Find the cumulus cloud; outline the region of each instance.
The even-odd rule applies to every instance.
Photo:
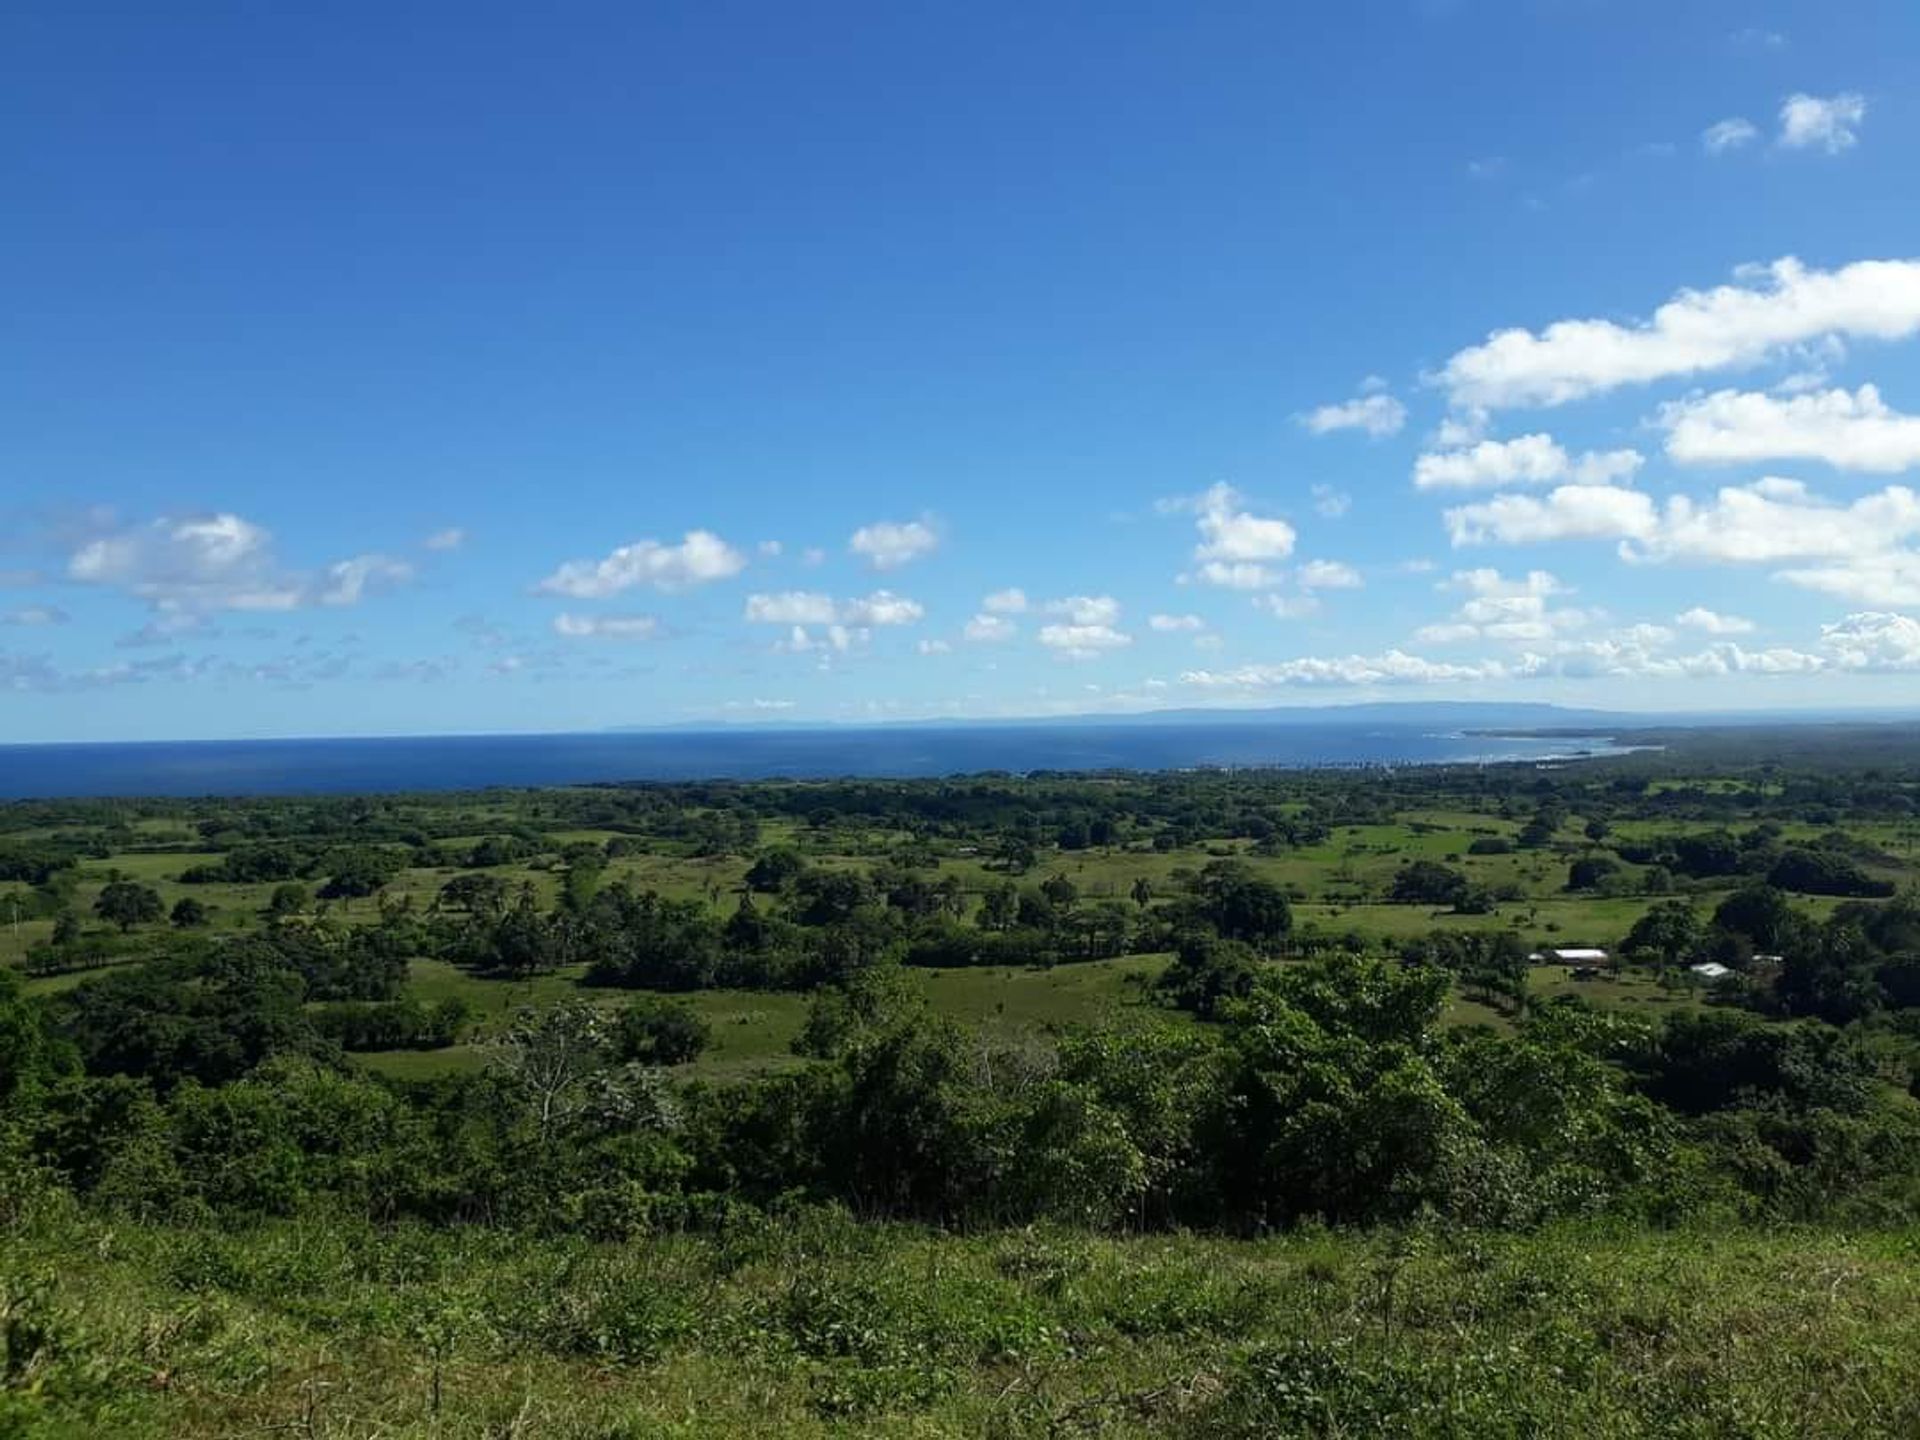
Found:
[[[403,561],[379,554],[368,554],[337,562],[326,568],[313,595],[315,602],[327,606],[349,606],[358,604],[365,595],[401,585],[413,578],[413,567]]]
[[[1300,416],[1300,422],[1309,432],[1318,435],[1347,430],[1358,430],[1376,439],[1396,434],[1405,424],[1407,417],[1406,406],[1398,399],[1377,386],[1360,395],[1342,402],[1320,406]]]
[[[1647,563],[1788,565],[1775,573],[1782,581],[1868,604],[1920,604],[1920,552],[1905,547],[1920,536],[1920,497],[1904,486],[1893,486],[1843,505],[1816,496],[1798,481],[1770,477],[1745,486],[1724,487],[1707,500],[1675,495],[1661,508],[1639,492],[1606,487],[1572,497],[1568,486],[1545,497],[1509,496],[1447,512],[1447,523],[1456,545],[1487,543],[1523,544],[1565,539],[1617,540],[1624,560]]]
[[[1158,633],[1191,633],[1205,631],[1206,623],[1200,616],[1191,614],[1161,614],[1157,613],[1150,616],[1148,620],[1149,628]]]
[[[1850,671],[1920,671],[1920,620],[1904,615],[1881,612],[1859,612],[1822,627],[1822,645],[1837,668]]]
[[[1339,589],[1360,589],[1364,583],[1359,571],[1344,562],[1324,560],[1313,560],[1305,563],[1296,570],[1294,578],[1297,585],[1304,590]]]
[[[1447,510],[1443,520],[1455,547],[1485,543],[1510,544],[1543,543],[1557,540],[1643,538],[1652,535],[1659,523],[1654,502],[1642,492],[1609,485],[1564,485],[1543,496],[1505,495],[1483,502]]]
[[[1682,627],[1716,635],[1727,635],[1751,633],[1756,627],[1753,622],[1742,617],[1720,613],[1704,607],[1696,606],[1676,615],[1674,623]]]
[[[0,612],[0,625],[27,628],[37,628],[67,624],[71,617],[65,611],[53,606],[43,605],[29,605]]]
[[[83,543],[69,558],[67,576],[77,582],[120,589],[151,604],[158,611],[198,614],[215,611],[287,611],[313,605],[342,606],[357,604],[365,595],[406,582],[414,574],[408,563],[380,554],[364,554],[336,562],[315,573],[287,569],[277,560],[270,531],[235,514],[225,513],[163,518],[99,535]]]
[[[1015,614],[1024,613],[1028,607],[1028,599],[1024,591],[1016,587],[1010,587],[989,594],[982,599],[981,608],[984,612],[991,614]]]
[[[662,631],[657,617],[643,614],[609,615],[590,615],[563,613],[554,617],[552,627],[555,633],[568,638],[596,638],[620,640],[641,640],[655,638]]]
[[[1699,503],[1684,495],[1670,498],[1658,525],[1622,548],[1626,558],[1721,563],[1763,563],[1802,558],[1855,559],[1883,550],[1920,533],[1920,495],[1897,485],[1844,506],[1831,504],[1811,494],[1801,482],[1774,478],[1743,486],[1722,488],[1712,500]]]
[[[1780,108],[1778,142],[1783,148],[1821,150],[1828,154],[1837,154],[1854,146],[1858,140],[1858,128],[1864,120],[1867,107],[1864,97],[1856,93],[1846,92],[1823,98],[1799,92],[1787,97]]]
[[[1661,626],[1641,625],[1586,639],[1553,638],[1504,659],[1445,662],[1395,648],[1380,655],[1308,656],[1270,664],[1252,664],[1225,671],[1193,670],[1181,676],[1184,684],[1210,690],[1251,692],[1294,687],[1360,688],[1469,682],[1607,678],[1716,679],[1737,675],[1761,677],[1837,673],[1920,672],[1920,620],[1889,611],[1856,612],[1822,628],[1818,644],[1810,651],[1786,646],[1750,649],[1732,641],[1720,641],[1694,652],[1672,652],[1673,631]],[[1466,572],[1466,587],[1514,589],[1514,584]],[[1551,590],[1556,581],[1530,578],[1521,584]]]
[[[878,627],[907,625],[918,622],[924,615],[924,607],[918,602],[886,590],[879,590],[866,597],[848,600],[839,607],[839,619],[843,624]]]
[[[616,548],[600,561],[578,560],[567,562],[535,586],[536,592],[578,599],[602,599],[642,585],[663,591],[676,591],[736,576],[746,567],[746,557],[714,533],[704,530],[689,531],[678,545],[647,539]]]
[[[1690,396],[1661,406],[1657,422],[1666,432],[1665,450],[1673,460],[1688,464],[1739,463],[1785,459],[1811,459],[1845,470],[1890,473],[1920,465],[1920,417],[1891,410],[1875,386],[1866,383],[1853,392],[1840,388],[1784,395],[1726,390]]]
[[[771,594],[751,594],[745,604],[744,618],[750,622],[803,625],[832,623],[837,619],[839,607],[832,596],[814,592],[789,591]]]
[[[822,593],[798,591],[749,595],[743,614],[748,622],[803,626],[836,624],[851,627],[876,627],[912,624],[924,617],[924,609],[918,602],[882,589],[866,597],[840,600]]]
[[[1254,691],[1301,687],[1364,687],[1426,684],[1503,678],[1506,668],[1497,661],[1463,664],[1435,661],[1395,649],[1376,656],[1304,657],[1272,664],[1251,664],[1224,671],[1194,670],[1183,673],[1181,683],[1204,689]]]
[[[964,639],[976,643],[997,643],[1009,640],[1017,633],[1017,627],[1002,615],[982,612],[975,615],[968,621],[963,630]]]
[[[1587,626],[1595,617],[1589,611],[1551,605],[1552,598],[1565,593],[1565,586],[1551,573],[1537,569],[1520,576],[1507,576],[1492,567],[1456,572],[1442,588],[1464,593],[1467,597],[1449,619],[1422,627],[1413,637],[1422,643],[1437,644],[1482,640],[1513,644],[1527,644],[1553,640],[1562,633]]]
[[[1221,482],[1196,497],[1159,503],[1162,510],[1187,510],[1195,513],[1199,540],[1192,553],[1196,567],[1181,580],[1237,589],[1256,590],[1278,583],[1281,575],[1270,564],[1290,557],[1298,538],[1295,529],[1285,520],[1253,514],[1241,493]]]
[[[1105,623],[1058,623],[1043,625],[1038,632],[1038,641],[1064,659],[1087,660],[1132,645],[1132,637]]]
[[[1731,117],[1717,122],[1702,132],[1700,139],[1703,150],[1710,155],[1719,155],[1749,145],[1758,138],[1760,131],[1752,122],[1742,117]]]
[[[1779,578],[1797,586],[1867,605],[1920,606],[1920,551],[1892,550],[1818,565],[1790,568],[1777,573]]]
[[[952,648],[951,644],[943,639],[934,638],[918,640],[916,648],[919,654],[926,656],[942,655],[950,652]]]
[[[1485,343],[1456,352],[1435,376],[1457,406],[1489,408],[1559,404],[1628,385],[1753,364],[1786,347],[1832,337],[1895,340],[1920,332],[1920,260],[1865,260],[1831,271],[1812,270],[1789,256],[1759,271],[1741,272],[1743,282],[1702,291],[1684,290],[1658,309],[1650,320],[1628,325],[1600,319],[1558,320],[1538,333],[1518,328],[1495,332]]]
[[[1114,597],[1106,595],[1096,596],[1077,595],[1047,602],[1041,607],[1044,613],[1063,617],[1071,624],[1077,626],[1110,626],[1117,622],[1121,612],[1120,604]]]
[[[442,552],[457,550],[463,546],[467,538],[467,532],[462,527],[449,527],[434,532],[426,536],[422,542],[423,547],[431,551]]]
[[[901,567],[934,551],[938,546],[938,536],[932,527],[923,521],[898,522],[882,521],[858,528],[849,539],[849,550],[862,557],[876,570],[889,570]]]
[[[1542,484],[1569,481],[1580,484],[1603,484],[1630,478],[1644,464],[1644,456],[1632,449],[1585,453],[1574,458],[1547,433],[1534,433],[1503,441],[1484,440],[1465,448],[1423,453],[1416,460],[1413,477],[1417,489],[1466,488],[1491,488],[1516,484]]]
[[[1268,566],[1252,562],[1230,563],[1219,561],[1208,561],[1181,578],[1183,582],[1190,579],[1208,585],[1235,590],[1256,591],[1270,588],[1281,583],[1284,573]]]
[[[1286,595],[1270,592],[1255,596],[1254,606],[1282,619],[1294,619],[1303,618],[1317,613],[1321,605],[1319,598],[1312,594]]]

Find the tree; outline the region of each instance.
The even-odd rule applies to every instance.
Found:
[[[1396,902],[1431,905],[1454,905],[1467,890],[1469,881],[1463,872],[1436,861],[1416,859],[1401,867],[1395,874],[1389,897]]]
[[[297,882],[285,882],[275,886],[270,895],[265,912],[269,919],[280,920],[301,913],[310,905],[310,892],[306,886]]]
[[[685,1002],[661,997],[647,997],[632,1002],[616,1019],[611,1043],[617,1058],[646,1065],[671,1066],[687,1063],[698,1057],[711,1044],[711,1027],[701,1015]]]
[[[1651,955],[1664,965],[1674,965],[1694,948],[1701,936],[1700,921],[1692,906],[1684,901],[1674,900],[1654,904],[1635,923],[1626,936],[1622,947],[1628,955]]]
[[[1078,889],[1065,874],[1055,874],[1046,878],[1040,885],[1040,892],[1051,906],[1058,910],[1071,910],[1078,900]]]
[[[210,911],[204,903],[193,897],[183,897],[175,903],[170,913],[171,924],[178,929],[198,928],[210,923]]]
[[[983,896],[977,923],[981,929],[1005,931],[1013,924],[1017,914],[1019,897],[1017,889],[1012,881],[1004,881],[988,887]]]
[[[1751,885],[1725,899],[1714,913],[1713,922],[1718,927],[1747,937],[1757,949],[1765,951],[1777,950],[1796,917],[1784,893],[1768,885]]]
[[[165,912],[161,896],[152,887],[130,881],[116,880],[107,884],[95,902],[94,911],[100,918],[118,926],[124,934],[136,925],[151,923],[160,919]]]
[[[582,1002],[566,1002],[543,1011],[523,1007],[505,1033],[492,1045],[495,1066],[526,1096],[539,1137],[544,1142],[585,1110],[590,1094],[589,1080],[610,1065],[611,1026],[599,1008]]]
[[[1144,909],[1149,905],[1154,896],[1154,890],[1150,879],[1144,875],[1139,877],[1133,882],[1130,893],[1132,900],[1137,907]]]
[[[1272,882],[1259,877],[1242,861],[1221,859],[1205,866],[1196,881],[1203,915],[1222,936],[1271,951],[1289,935],[1292,923],[1290,905],[1284,892]]]
[[[1619,864],[1609,856],[1584,856],[1570,863],[1566,889],[1575,891],[1594,889],[1619,871]]]
[[[788,847],[777,847],[762,852],[746,873],[745,883],[751,890],[761,893],[778,893],[788,888],[806,870],[806,863],[798,851]]]

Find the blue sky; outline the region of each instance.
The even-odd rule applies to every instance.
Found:
[[[1397,699],[1515,698],[1668,710],[1920,702],[1920,242],[1911,193],[1920,141],[1920,11],[1910,4],[1373,3],[1334,6],[14,5],[0,22],[8,219],[0,234],[9,320],[0,330],[0,740],[566,729],[718,719],[849,720]]]

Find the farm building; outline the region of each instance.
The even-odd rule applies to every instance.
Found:
[[[1556,963],[1574,966],[1592,966],[1607,964],[1610,958],[1609,954],[1605,949],[1588,947],[1553,947],[1530,955],[1529,959],[1536,963]]]

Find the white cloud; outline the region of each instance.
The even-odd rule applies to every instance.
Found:
[[[1496,661],[1466,664],[1433,661],[1395,649],[1378,656],[1304,657],[1274,664],[1251,664],[1227,671],[1193,670],[1181,675],[1182,683],[1199,688],[1254,691],[1299,687],[1342,686],[1363,687],[1425,684],[1498,679],[1506,675],[1505,667]]]
[[[1314,511],[1325,519],[1339,519],[1347,514],[1352,504],[1352,496],[1326,484],[1314,484],[1311,489]]]
[[[756,546],[756,553],[764,558],[778,558],[784,553],[784,546],[782,542],[776,539],[761,540]]]
[[[1148,619],[1149,628],[1156,632],[1163,633],[1199,632],[1205,630],[1207,624],[1200,616],[1191,614],[1153,614]]]
[[[1318,612],[1321,603],[1317,596],[1311,594],[1295,595],[1284,595],[1276,593],[1267,593],[1255,597],[1254,605],[1281,619],[1295,619],[1307,617]]]
[[[1236,589],[1259,589],[1278,583],[1279,576],[1267,564],[1291,556],[1298,535],[1292,526],[1282,519],[1255,515],[1248,510],[1243,495],[1224,483],[1215,485],[1195,498],[1160,503],[1160,510],[1187,509],[1197,513],[1196,525],[1200,538],[1194,550],[1195,570],[1181,579]]]
[[[1569,480],[1581,484],[1603,484],[1631,477],[1644,464],[1644,457],[1632,449],[1586,453],[1575,459],[1547,433],[1534,433],[1503,441],[1483,440],[1467,448],[1423,453],[1416,460],[1413,476],[1416,489],[1489,488],[1514,484],[1538,484]]]
[[[773,647],[778,652],[799,654],[820,653],[830,658],[831,654],[842,654],[866,645],[871,640],[871,632],[863,628],[850,627],[836,623],[825,626],[817,637],[804,626],[793,626],[784,640],[776,641]]]
[[[1718,155],[1748,145],[1757,139],[1760,132],[1752,122],[1742,117],[1731,117],[1715,123],[1702,132],[1700,139],[1702,147],[1709,155]]]
[[[1261,564],[1246,562],[1234,564],[1218,561],[1210,561],[1197,567],[1190,576],[1181,576],[1182,580],[1192,579],[1216,587],[1248,591],[1267,589],[1279,584],[1283,578],[1281,572]]]
[[[1291,554],[1297,538],[1294,528],[1282,519],[1256,516],[1245,509],[1242,497],[1230,487],[1223,484],[1212,487],[1203,498],[1197,523],[1202,538],[1193,555],[1200,562],[1217,561],[1230,563],[1271,561],[1285,558]]]
[[[1832,271],[1811,270],[1789,257],[1757,272],[1741,272],[1754,283],[1725,285],[1704,291],[1685,290],[1657,310],[1651,320],[1628,326],[1600,319],[1559,320],[1537,333],[1518,328],[1495,332],[1485,343],[1457,352],[1435,377],[1458,406],[1555,405],[1627,385],[1756,363],[1784,347],[1830,337],[1900,339],[1920,331],[1920,260],[1866,260]]]
[[[1881,606],[1920,606],[1920,552],[1907,549],[1870,554],[1823,565],[1792,568],[1778,572],[1777,578],[1800,587],[1830,594],[1857,603]]]
[[[66,612],[56,607],[44,605],[30,605],[0,612],[0,625],[28,628],[35,628],[67,624],[70,618]]]
[[[600,638],[622,640],[654,639],[661,631],[657,617],[642,614],[620,615],[587,615],[563,613],[554,617],[552,627],[556,634],[571,638]]]
[[[467,539],[467,532],[462,527],[449,527],[434,532],[426,536],[422,542],[423,547],[431,551],[444,552],[456,550],[462,547]]]
[[[917,642],[917,652],[924,656],[944,655],[951,652],[952,646],[947,640],[934,638],[936,639],[922,639]]]
[[[1846,92],[1823,98],[1801,93],[1789,96],[1782,104],[1779,114],[1780,128],[1778,142],[1782,147],[1792,149],[1818,149],[1830,154],[1837,154],[1855,145],[1858,139],[1857,127],[1864,121],[1867,106],[1864,97],[1856,93]]]
[[[1405,405],[1391,394],[1376,390],[1339,403],[1320,406],[1300,417],[1300,423],[1313,434],[1320,435],[1346,430],[1360,430],[1375,439],[1396,434],[1404,425],[1408,416]]]
[[[933,552],[938,546],[938,536],[931,526],[922,521],[899,522],[883,521],[858,528],[850,538],[849,550],[865,558],[875,570],[888,570],[900,567]]]
[[[886,590],[881,590],[863,598],[849,600],[840,605],[839,618],[842,623],[857,626],[899,626],[918,622],[924,615],[924,608],[920,603]]]
[[[1674,623],[1682,627],[1716,635],[1729,635],[1751,633],[1756,628],[1753,622],[1738,616],[1723,614],[1704,607],[1696,606],[1676,615]]]
[[[1676,560],[1715,563],[1762,563],[1800,558],[1852,559],[1882,552],[1920,533],[1920,497],[1906,487],[1894,486],[1841,507],[1814,496],[1798,481],[1770,477],[1745,486],[1723,487],[1708,501],[1674,495],[1660,510],[1643,493],[1611,487],[1561,487],[1545,497],[1507,496],[1446,512],[1446,520],[1455,544],[1530,543],[1568,539],[1614,539],[1622,541],[1622,557],[1638,561]]]
[[[1885,550],[1920,533],[1920,497],[1906,487],[1894,486],[1841,507],[1812,496],[1799,481],[1767,478],[1748,486],[1722,488],[1710,502],[1697,502],[1685,496],[1670,497],[1658,526],[1640,535],[1626,536],[1634,543],[1622,548],[1626,558],[1724,563],[1762,563],[1802,558],[1854,559]]]
[[[1675,460],[1687,464],[1748,462],[1781,459],[1814,459],[1843,470],[1897,472],[1920,464],[1920,417],[1896,412],[1886,405],[1876,387],[1867,383],[1851,393],[1842,388],[1783,396],[1728,390],[1690,396],[1661,406],[1658,422],[1667,432],[1666,451]]]
[[[866,597],[841,601],[823,593],[798,591],[750,595],[745,603],[744,618],[750,622],[802,626],[837,625],[857,627],[908,625],[922,619],[925,610],[918,602],[882,589]]]
[[[979,613],[972,617],[963,628],[964,639],[978,643],[997,643],[1009,640],[1017,633],[1017,627],[1009,620],[1000,615],[985,613]]]
[[[404,561],[378,554],[366,554],[335,563],[326,569],[313,598],[318,604],[335,607],[356,605],[365,595],[404,584],[413,578],[413,567]]]
[[[748,700],[731,700],[724,703],[721,709],[732,712],[782,712],[797,709],[795,700],[780,698],[753,698]]]
[[[1104,623],[1068,623],[1043,625],[1038,633],[1039,642],[1065,659],[1086,660],[1131,645],[1132,637]]]
[[[1042,608],[1046,614],[1064,616],[1073,626],[1110,626],[1117,622],[1121,611],[1120,603],[1112,595],[1092,596],[1078,595],[1048,602]]]
[[[1861,612],[1848,615],[1840,621],[1822,627],[1822,645],[1837,668],[1850,671],[1920,671],[1920,621],[1908,616],[1881,612]]]
[[[1641,492],[1613,486],[1568,485],[1557,488],[1544,497],[1507,494],[1482,503],[1447,510],[1444,520],[1455,547],[1483,543],[1520,544],[1572,539],[1648,538],[1656,529],[1659,521],[1653,501]]]
[[[745,604],[744,617],[748,622],[802,625],[832,624],[838,617],[838,605],[832,596],[815,592],[790,591],[770,594],[758,593],[750,595]]]
[[[675,591],[735,576],[747,566],[745,557],[720,537],[706,530],[689,531],[678,546],[649,539],[622,546],[597,562],[585,560],[568,561],[535,587],[537,592],[579,599],[606,598],[642,584],[663,591]]]
[[[411,579],[412,566],[391,557],[370,553],[335,562],[316,574],[284,569],[276,559],[269,531],[230,512],[186,517],[164,517],[142,525],[112,531],[85,542],[70,558],[66,572],[73,581],[121,589],[162,611],[195,614],[217,611],[288,611],[312,605],[342,606],[356,604],[366,595]]]
[[[1488,640],[1502,643],[1529,644],[1553,640],[1563,632],[1583,628],[1595,618],[1589,611],[1550,605],[1550,599],[1565,592],[1565,588],[1553,574],[1538,569],[1518,577],[1508,577],[1492,567],[1456,572],[1442,588],[1466,593],[1468,597],[1450,619],[1420,628],[1413,638],[1428,644],[1455,643],[1470,640]]]
[[[1016,587],[1011,587],[988,594],[981,602],[982,611],[992,614],[1015,614],[1024,613],[1028,607],[1028,599],[1023,590]]]
[[[1298,569],[1295,575],[1296,583],[1304,590],[1329,589],[1354,589],[1363,587],[1363,579],[1355,568],[1343,562],[1323,560],[1308,561]]]

